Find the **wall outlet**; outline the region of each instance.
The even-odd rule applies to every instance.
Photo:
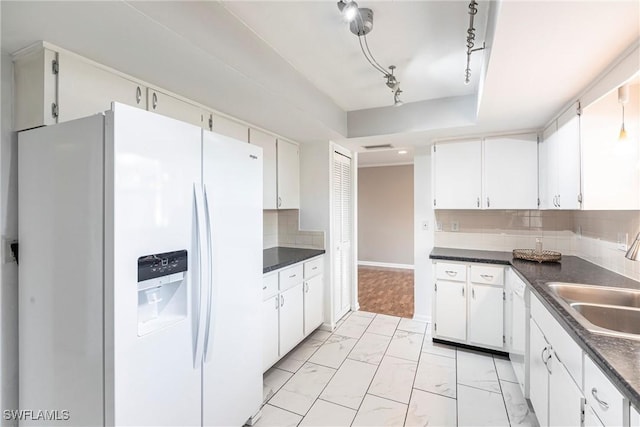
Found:
[[[451,231],[454,232],[458,232],[459,230],[459,222],[457,221],[452,221],[451,226]]]
[[[628,248],[627,249],[627,245],[628,233],[617,233],[617,245],[616,247],[618,250],[626,252]]]
[[[443,231],[443,229],[442,222],[440,221],[436,221],[436,231],[440,231],[439,232]]]
[[[421,227],[423,231],[428,231],[429,229],[429,221],[427,220],[425,220],[421,222]]]

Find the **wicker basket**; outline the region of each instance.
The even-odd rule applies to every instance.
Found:
[[[545,250],[537,252],[533,249],[513,249],[513,257],[516,259],[522,259],[530,261],[536,261],[540,263],[545,262],[559,262],[562,256],[560,252]]]

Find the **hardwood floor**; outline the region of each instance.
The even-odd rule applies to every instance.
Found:
[[[360,266],[358,269],[358,293],[360,310],[383,314],[408,318],[412,318],[414,313],[414,274],[413,270],[372,267],[366,267]]]

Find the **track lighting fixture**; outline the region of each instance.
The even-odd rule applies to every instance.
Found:
[[[485,49],[485,44],[483,41],[482,47],[474,48],[475,44],[475,37],[476,37],[474,25],[474,18],[478,11],[477,7],[478,5],[476,0],[472,0],[468,6],[469,20],[469,27],[467,31],[467,59],[465,73],[465,78],[464,83],[468,85],[470,81],[471,74],[470,63],[471,54],[474,52]]]
[[[366,36],[373,28],[373,10],[366,8],[359,8],[356,2],[352,0],[338,0],[337,7],[342,14],[346,21],[350,23],[350,31],[358,37],[360,47],[365,58],[374,69],[383,74],[385,80],[385,84],[389,87],[394,95],[394,106],[399,106],[404,104],[399,98],[401,92],[400,87],[400,83],[394,74],[395,65],[390,65],[387,70],[377,62],[370,50]]]

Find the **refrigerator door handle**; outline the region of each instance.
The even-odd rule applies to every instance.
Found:
[[[212,352],[211,348],[213,344],[215,335],[215,324],[216,314],[214,311],[214,306],[217,302],[217,289],[214,285],[212,234],[213,232],[211,222],[208,196],[206,184],[204,187],[204,204],[208,253],[207,261],[208,263],[208,280],[207,284],[208,288],[208,297],[206,313],[207,313],[204,353],[204,360],[206,364],[210,361]]]
[[[205,268],[207,255],[207,251],[204,249],[203,245],[206,240],[206,229],[204,221],[204,216],[202,198],[202,189],[200,183],[194,183],[194,197],[196,221],[196,228],[197,250],[196,258],[198,263],[198,272],[193,276],[197,278],[198,282],[193,284],[198,287],[197,313],[193,314],[197,316],[194,362],[194,368],[199,369],[203,361],[203,356],[206,333],[205,312],[206,308],[204,305],[206,301],[205,294],[205,285],[208,281],[207,276],[208,271]]]

